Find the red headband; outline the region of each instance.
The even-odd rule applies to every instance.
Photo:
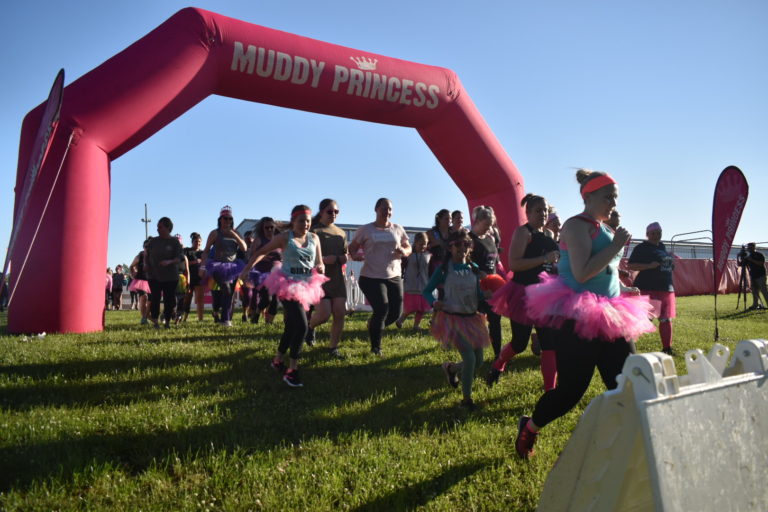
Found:
[[[585,198],[586,194],[593,192],[605,186],[618,183],[610,176],[606,174],[593,179],[588,182],[582,187],[581,192],[582,198]]]
[[[291,216],[292,221],[294,219],[299,215],[304,214],[311,216],[311,210],[307,209],[303,210],[298,210],[293,212]]]

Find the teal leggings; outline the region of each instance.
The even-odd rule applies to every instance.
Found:
[[[473,348],[471,344],[468,340],[462,338],[460,342],[461,346],[460,352],[462,361],[453,365],[454,369],[461,375],[462,386],[462,390],[464,398],[471,398],[472,392],[472,385],[476,371],[483,362],[483,351],[482,347],[478,348]]]

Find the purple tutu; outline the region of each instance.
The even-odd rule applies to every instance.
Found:
[[[270,294],[275,295],[282,300],[290,300],[298,302],[302,305],[305,310],[309,310],[310,305],[314,305],[320,302],[324,296],[324,292],[322,286],[329,278],[313,270],[310,278],[306,280],[301,280],[293,279],[283,273],[281,269],[283,264],[276,262],[272,270],[267,276],[263,284],[269,290]]]
[[[533,322],[527,313],[526,286],[516,282],[509,280],[505,285],[498,289],[488,301],[495,313],[509,318],[514,322],[525,325],[531,325]]]
[[[246,287],[260,289],[268,276],[270,272],[262,272],[252,268],[249,272],[248,279],[245,283]]]
[[[468,316],[449,314],[442,311],[436,311],[433,316],[430,329],[431,333],[441,344],[445,349],[453,348],[457,350],[463,350],[462,340],[468,341],[473,348],[483,348],[489,346],[491,343],[485,315],[478,313],[474,315]]]
[[[223,262],[212,260],[208,260],[205,265],[205,268],[207,275],[212,277],[219,282],[231,282],[238,278],[239,275],[245,266],[245,261],[238,259],[233,262]]]
[[[144,292],[148,294],[150,293],[150,289],[147,281],[142,279],[133,279],[128,286],[128,290],[132,292],[140,292],[138,291]]]
[[[597,339],[612,341],[621,338],[631,341],[637,340],[642,334],[656,331],[651,321],[653,308],[646,296],[621,295],[617,297],[609,297],[598,295],[588,291],[577,292],[564,283],[560,278],[542,272],[539,283],[525,287],[527,302],[527,313],[535,325],[559,329],[567,320],[574,320],[574,332],[583,339]]]

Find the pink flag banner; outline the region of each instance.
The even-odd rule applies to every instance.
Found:
[[[746,179],[741,170],[735,166],[729,166],[722,171],[716,185],[714,194],[712,220],[714,273],[714,289],[718,290],[732,245],[748,196],[749,187]]]

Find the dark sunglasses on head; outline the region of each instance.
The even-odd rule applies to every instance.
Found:
[[[325,211],[327,212],[326,213],[330,215],[330,214],[334,214],[338,215],[340,211],[339,209],[329,209]]]

